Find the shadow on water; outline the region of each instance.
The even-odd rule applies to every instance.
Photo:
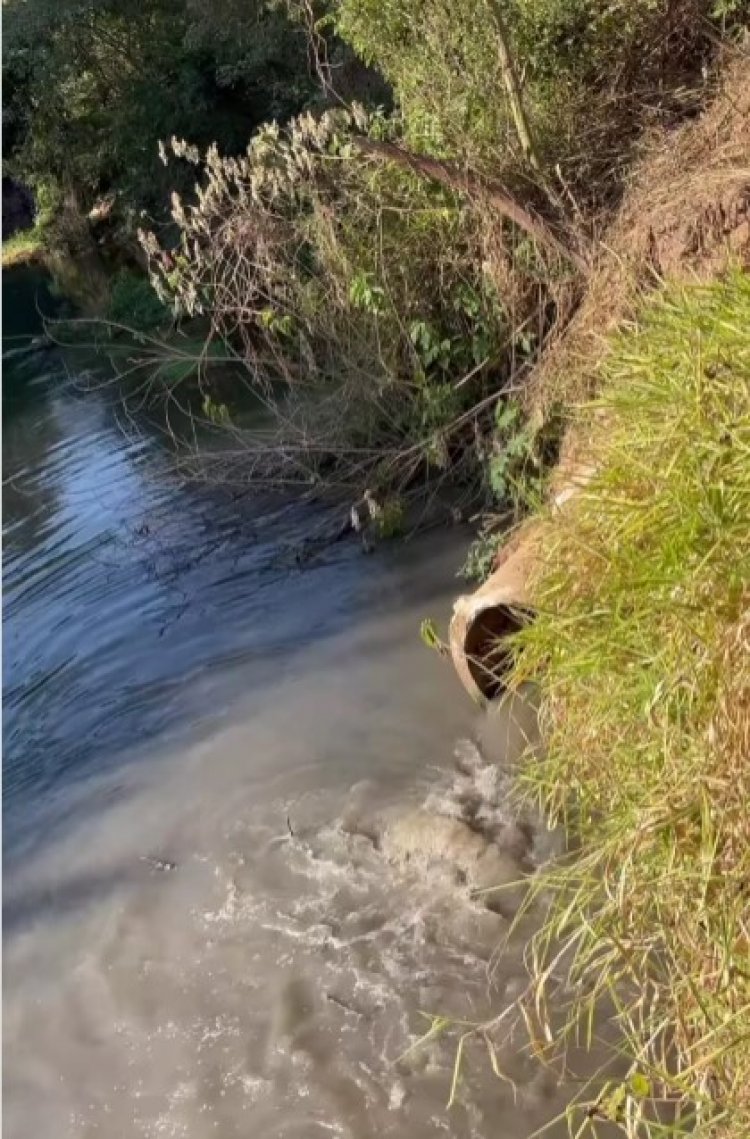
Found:
[[[61,885],[28,889],[6,896],[3,901],[3,922],[4,936],[12,937],[31,926],[42,914],[47,922],[54,922],[96,902],[109,898],[115,892],[120,891],[135,880],[136,871],[131,863],[120,870],[111,870],[81,874]]]
[[[61,363],[56,353],[40,343],[35,349],[33,342],[42,338],[44,331],[44,320],[56,318],[68,312],[68,306],[53,294],[51,283],[46,275],[35,266],[22,266],[2,271],[2,302],[3,324],[2,359],[3,369],[2,400],[3,422],[7,440],[8,429],[17,417],[23,415],[24,410],[38,400],[46,384],[62,372]],[[14,466],[6,460],[4,449],[3,469]]]
[[[57,295],[49,277],[36,266],[20,266],[2,272],[2,297],[4,324],[4,350],[11,350],[26,343],[29,338],[39,335],[43,330],[43,318],[52,318],[70,314],[71,306]]]

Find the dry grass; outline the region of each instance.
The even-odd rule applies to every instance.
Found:
[[[717,72],[716,96],[704,114],[673,131],[663,130],[643,143],[643,157],[635,165],[620,208],[610,226],[606,229],[582,303],[531,378],[527,398],[536,415],[543,417],[552,404],[577,404],[591,396],[597,384],[598,366],[608,348],[608,334],[631,316],[644,287],[652,287],[664,279],[710,279],[733,259],[750,261],[750,40],[744,51]]]

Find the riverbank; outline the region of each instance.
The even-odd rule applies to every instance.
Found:
[[[208,139],[193,115],[184,123],[168,100],[156,121],[140,86],[127,85],[104,107],[82,89],[80,115],[60,133],[40,114],[57,81],[70,99],[72,58],[111,49],[112,35],[62,22],[70,38],[41,19],[51,50],[17,75],[24,127],[16,141],[18,169],[103,220],[112,237],[139,243],[133,254],[136,275],[145,265],[173,328],[200,318],[208,344],[237,364],[237,388],[256,388],[266,401],[273,426],[262,441],[244,434],[244,478],[336,495],[346,511],[369,491],[384,514],[395,518],[447,480],[463,489],[462,517],[492,512],[499,533],[542,488],[559,441],[555,411],[526,421],[518,400],[581,304],[600,253],[601,237],[626,189],[634,161],[656,132],[675,133],[713,98],[725,58],[741,52],[742,14],[704,9],[703,0],[639,0],[621,23],[595,0],[578,12],[527,0],[509,12],[485,0],[465,0],[452,19],[409,3],[385,28],[361,0],[342,0],[313,34],[305,5],[282,31],[298,45],[311,37],[285,112],[246,120],[240,143],[220,112],[211,113]],[[159,349],[136,365],[147,389],[173,400],[186,371],[181,359]],[[343,51],[380,73],[379,95],[368,82],[342,99],[331,82]],[[199,370],[207,418],[232,426],[233,402]],[[152,49],[157,26],[168,39],[174,30],[158,0],[152,2],[143,45]],[[482,572],[493,552],[491,542],[471,554],[469,569]],[[132,149],[133,130],[117,131],[146,113],[148,129]],[[133,279],[122,293],[123,324],[136,308]],[[313,56],[321,89],[312,94],[308,62]],[[122,162],[101,162],[122,143]],[[163,70],[148,53],[158,86]],[[196,43],[194,27],[178,43]]]
[[[550,519],[529,590],[538,618],[517,637],[514,682],[539,681],[546,752],[529,758],[520,786],[554,821],[565,823],[580,851],[575,861],[549,867],[536,885],[554,896],[547,926],[534,943],[533,970],[541,991],[560,987],[559,968],[549,974],[563,947],[570,997],[569,1017],[552,1044],[562,1049],[595,1009],[615,1002],[630,1061],[629,1079],[598,1094],[597,1109],[603,1118],[616,1118],[627,1135],[656,1134],[656,1119],[674,1113],[689,1132],[744,1137],[750,1126],[750,943],[748,936],[750,753],[750,561],[748,547],[750,500],[750,277],[736,269],[710,285],[670,286],[642,304],[635,326],[613,338],[604,364],[599,399],[578,416],[597,474],[556,519]]]
[[[745,61],[732,70],[714,106],[640,166],[575,320],[532,379],[528,401],[542,407],[562,398],[570,410],[564,463],[584,460],[593,477],[561,510],[538,512],[546,536],[535,552],[526,589],[537,618],[515,636],[511,687],[537,682],[546,751],[528,756],[519,791],[567,829],[578,856],[547,867],[534,886],[552,899],[548,921],[532,944],[531,965],[538,1022],[550,1058],[589,1034],[599,1012],[612,1009],[624,1038],[628,1074],[571,1104],[571,1115],[591,1124],[616,1123],[626,1136],[686,1133],[744,1139],[750,1129],[750,944],[747,901],[750,780],[750,311],[750,170],[747,164],[750,111],[750,75]],[[559,1022],[560,991],[568,991],[567,1015]],[[553,1025],[546,1010],[553,991],[558,1017]]]
[[[26,183],[11,177],[3,177],[3,239],[0,265],[4,269],[28,265],[39,265],[44,263],[48,248],[54,241],[55,222],[60,210],[60,203],[55,195],[45,188],[35,195]]]
[[[226,450],[177,456],[189,480],[292,490],[303,500],[327,497],[359,527],[392,532],[408,507],[430,501],[444,481],[461,488],[456,520],[490,511],[495,532],[468,560],[483,570],[510,523],[545,495],[565,422],[560,473],[583,458],[596,477],[563,513],[538,510],[548,536],[528,586],[539,619],[517,638],[515,682],[538,684],[548,753],[529,759],[521,785],[550,816],[564,821],[581,856],[532,876],[536,888],[557,901],[533,945],[534,1051],[563,1051],[593,1011],[614,1002],[630,1068],[623,1080],[581,1094],[573,1107],[584,1123],[613,1122],[637,1139],[663,1125],[743,1139],[748,1128],[746,858],[747,642],[745,553],[747,524],[746,281],[741,267],[750,243],[750,88],[740,6],[641,1],[620,21],[610,5],[462,3],[453,9],[406,4],[386,20],[370,5],[342,0],[330,27],[387,79],[393,108],[332,101],[317,30],[312,40],[325,100],[262,116],[246,148],[197,129],[196,119],[156,120],[150,90],[162,93],[171,24],[152,58],[154,87],[126,83],[105,114],[81,91],[97,129],[65,144],[60,163],[91,199],[119,178],[130,230],[137,225],[159,300],[129,271],[110,294],[87,269],[86,284],[102,315],[137,327],[121,355],[139,405],[156,395],[195,423],[223,430]],[[263,431],[242,431],[207,366],[214,348],[238,367],[231,386],[261,396],[268,416]],[[210,631],[179,570],[177,600],[158,630],[159,641],[192,619],[197,642]],[[137,332],[167,313],[178,332],[195,319],[211,331],[180,353]],[[233,919],[243,896],[233,870],[280,837],[264,832],[263,842],[222,851],[229,884],[219,912]],[[275,616],[268,644],[256,653],[265,679],[284,658]],[[321,627],[316,602],[294,614],[286,593],[282,610],[293,631]],[[266,756],[286,729],[286,707],[246,752]],[[227,599],[233,616],[264,593],[250,574]],[[284,844],[299,837],[297,801],[290,794],[279,813]],[[68,676],[67,658],[27,686],[50,704],[49,676]],[[104,684],[93,724],[100,733],[114,721]],[[383,695],[367,703],[379,732],[392,716]],[[121,540],[128,550],[154,531],[150,515]],[[253,1079],[274,1084],[260,1038]],[[89,149],[98,132],[125,151],[116,167],[106,148]],[[341,944],[338,912],[315,948]],[[575,992],[563,1027],[545,1009],[551,1006]],[[127,108],[147,111],[149,132],[133,132]],[[143,697],[161,709],[171,689],[155,683]],[[195,1075],[192,1053],[170,1111]],[[245,958],[224,970],[234,994]],[[225,582],[196,580],[196,599]],[[291,564],[315,567],[319,546]],[[61,49],[59,79],[77,63]],[[232,797],[228,812],[243,821],[242,798]],[[311,931],[295,911],[291,936]],[[158,137],[164,168],[150,169]],[[191,1132],[202,1101],[193,1089]],[[386,749],[380,736],[367,773]],[[312,932],[329,920],[321,903]],[[184,399],[196,381],[201,399]],[[143,47],[155,38],[143,22]],[[41,769],[51,749],[40,741]]]

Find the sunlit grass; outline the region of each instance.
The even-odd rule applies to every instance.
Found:
[[[10,268],[18,265],[41,261],[55,238],[56,221],[60,212],[61,203],[58,195],[51,187],[42,185],[35,188],[35,213],[33,225],[17,232],[2,243],[2,268]]]
[[[570,829],[579,854],[543,873],[538,885],[554,898],[547,922],[534,941],[532,955],[537,1011],[546,1018],[546,993],[554,986],[556,1004],[565,991],[567,1020],[554,1030],[555,1048],[592,1036],[605,1008],[613,1009],[624,1038],[629,1075],[577,1114],[575,1128],[614,1119],[632,1137],[685,1132],[743,1139],[750,1134],[750,277],[735,270],[719,283],[668,288],[643,304],[637,324],[619,334],[606,358],[598,402],[580,411],[580,425],[590,427],[591,457],[599,473],[554,523],[533,587],[539,618],[519,635],[514,681],[539,681],[546,754],[531,757],[522,777],[522,792]]]
[[[42,231],[35,225],[30,229],[19,232],[2,243],[2,267],[7,268],[37,260],[42,254],[44,246]]]

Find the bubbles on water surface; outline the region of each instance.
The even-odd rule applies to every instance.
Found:
[[[170,873],[156,873],[137,856],[139,870],[107,908],[95,907],[86,915],[86,953],[63,980],[50,986],[43,1023],[26,1016],[26,1074],[32,1084],[45,1067],[62,1073],[52,1103],[39,1106],[41,1139],[66,1102],[72,1136],[186,1136],[190,1139],[338,1135],[351,1139],[522,1136],[552,1118],[561,1093],[540,1076],[514,1019],[504,1022],[495,1057],[514,1084],[493,1077],[482,1040],[469,1040],[454,1107],[446,1110],[458,1033],[450,1031],[419,1044],[434,1015],[479,1023],[501,1014],[525,988],[524,929],[515,932],[511,923],[537,859],[534,821],[517,817],[510,805],[508,771],[488,763],[474,743],[462,741],[452,766],[402,797],[375,780],[355,782],[349,791],[224,803],[215,818],[206,810],[178,819],[153,856],[170,865]],[[106,836],[132,826],[132,803]],[[60,958],[60,942],[49,947],[50,961]],[[505,888],[487,892],[502,873]]]
[[[204,974],[218,976],[206,963],[213,954],[223,959],[241,944],[247,962],[263,962],[263,983],[252,988],[252,1021],[258,1029],[246,1049],[247,1063],[237,1087],[252,1090],[253,1105],[278,1114],[282,1135],[301,1112],[308,1123],[342,1135],[403,1134],[408,1119],[411,1135],[431,1134],[446,1127],[445,1107],[455,1044],[441,1039],[412,1048],[429,1024],[426,1013],[481,1020],[495,1014],[524,981],[519,945],[512,941],[500,965],[489,966],[500,943],[508,937],[512,913],[492,912],[465,870],[470,862],[501,867],[518,882],[529,870],[533,837],[528,823],[520,824],[507,805],[507,776],[488,768],[477,749],[465,742],[460,748],[455,776],[433,786],[415,811],[389,805],[368,811],[374,788],[355,784],[333,821],[309,824],[300,819],[282,835],[256,824],[233,836],[238,848],[215,872],[217,889],[214,904],[193,915],[205,938]],[[482,1135],[483,1101],[510,1109],[513,1102],[490,1077],[484,1063],[477,1077],[467,1077],[458,1108],[450,1116],[451,1135]],[[215,1037],[225,1045],[233,1030],[225,1023]],[[223,974],[223,985],[231,984],[231,969]],[[521,1040],[508,1042],[517,1051]]]

